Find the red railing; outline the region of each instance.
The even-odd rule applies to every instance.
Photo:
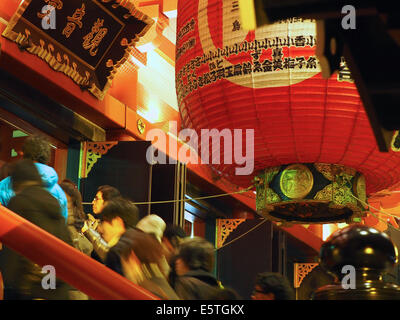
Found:
[[[94,299],[103,300],[160,300],[155,295],[140,287],[98,262],[89,257],[47,232],[0,205],[0,242],[24,256],[40,266],[49,265],[54,266],[56,272],[56,276]]]

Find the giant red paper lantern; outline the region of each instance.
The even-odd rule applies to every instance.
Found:
[[[254,170],[251,175],[235,175],[236,163],[210,164],[219,173],[238,185],[245,187],[249,186],[257,174],[265,185],[257,197],[264,208],[260,211],[269,217],[274,204],[286,202],[283,211],[298,211],[298,207],[289,207],[294,202],[313,206],[311,200],[337,199],[341,196],[351,199],[351,194],[365,199],[362,189],[365,180],[367,194],[386,188],[400,180],[400,155],[394,151],[380,153],[357,89],[343,60],[342,70],[328,79],[322,78],[318,60],[315,55],[316,43],[315,21],[295,18],[262,27],[250,32],[241,29],[238,2],[225,0],[178,0],[176,68],[176,86],[179,106],[184,125],[199,132],[203,129],[254,129]],[[349,213],[343,213],[340,219],[329,217],[307,220],[308,211],[315,212],[323,208],[309,208],[305,207],[303,221],[322,222],[349,220]],[[349,207],[340,201],[326,205],[330,208]],[[312,181],[306,186],[292,187],[293,181],[305,181]],[[350,209],[354,213],[360,205],[354,198]],[[337,180],[341,177],[347,177],[341,185]],[[289,185],[282,185],[283,178]],[[225,150],[221,149],[223,159]],[[297,220],[292,217],[286,220]]]

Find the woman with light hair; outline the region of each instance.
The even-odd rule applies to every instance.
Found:
[[[137,224],[136,227],[141,230],[149,234],[150,234],[154,235],[159,242],[161,242],[163,235],[164,232],[166,228],[166,224],[162,218],[157,215],[153,214],[150,214],[141,219]]]
[[[162,241],[163,235],[166,228],[166,224],[164,220],[159,216],[155,214],[151,214],[144,217],[137,223],[136,227],[146,233],[154,236],[162,246],[164,250],[164,254],[161,260],[160,264],[161,270],[167,278],[171,270],[169,264],[167,260],[168,251],[165,247]]]

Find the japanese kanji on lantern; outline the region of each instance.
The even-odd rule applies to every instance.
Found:
[[[358,92],[345,61],[341,62],[341,70],[324,80],[316,54],[316,21],[296,17],[261,27],[249,32],[241,28],[238,0],[178,0],[176,56],[176,87],[179,107],[184,125],[199,132],[203,129],[254,129],[254,169],[251,175],[236,175],[234,163],[208,163],[217,173],[239,186],[249,187],[256,177],[260,183],[257,189],[257,211],[270,219],[303,223],[351,221],[364,215],[363,207],[357,199],[364,201],[367,195],[400,181],[400,171],[395,170],[400,163],[400,152],[380,153]],[[226,149],[221,149],[221,159]]]

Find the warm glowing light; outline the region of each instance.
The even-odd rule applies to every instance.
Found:
[[[373,254],[374,252],[374,250],[370,247],[368,247],[364,249],[364,253],[369,254]]]
[[[177,8],[176,10],[166,11],[163,13],[170,19],[177,18]]]
[[[144,99],[143,106],[138,106],[137,111],[138,114],[151,123],[153,123],[160,122],[161,110],[160,102],[157,98],[153,96],[149,96],[149,97]]]
[[[332,233],[334,233],[338,228],[339,227],[335,224],[323,224],[322,227],[322,238],[324,242]]]
[[[163,34],[164,38],[165,37],[174,44],[176,44],[176,36],[177,24],[176,26],[177,20],[177,10],[173,10],[173,11],[164,12],[164,13],[169,19],[169,23],[168,27],[164,29]]]
[[[158,108],[153,108],[149,110],[138,110],[137,113],[138,114],[145,119],[151,123],[155,123],[158,122],[159,117],[160,113]]]
[[[156,48],[154,44],[152,42],[148,42],[148,43],[138,46],[136,48],[143,53],[145,52],[149,52],[154,50]]]
[[[152,92],[157,92],[158,99],[159,99],[178,111],[178,107],[177,98],[175,87],[175,72],[174,67],[164,60],[160,55],[153,51],[147,52],[147,63],[146,68],[140,68],[138,71],[138,82],[143,85],[143,86],[150,96]],[[146,103],[143,104],[147,105]]]

